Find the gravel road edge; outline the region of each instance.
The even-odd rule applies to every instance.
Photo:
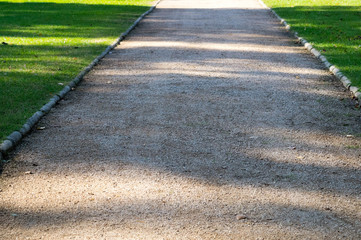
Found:
[[[361,100],[361,89],[355,86],[352,86],[352,84],[350,80],[334,65],[331,64],[324,55],[323,55],[315,48],[308,41],[302,37],[299,36],[297,32],[293,31],[291,26],[282,18],[271,8],[266,5],[262,0],[258,0],[259,3],[265,8],[269,9],[272,14],[278,19],[279,19],[281,24],[285,26],[286,30],[290,31],[307,50],[322,62],[328,70],[338,78],[342,83],[345,88],[350,91],[357,100]]]
[[[66,86],[62,90],[49,100],[49,102],[44,105],[27,120],[20,130],[12,132],[0,145],[0,171],[2,168],[2,166],[9,151],[13,150],[21,141],[23,137],[25,137],[39,121],[43,116],[50,112],[50,111],[56,104],[59,101],[69,92],[75,88],[82,80],[85,75],[97,65],[99,61],[103,58],[123,40],[139,23],[143,18],[154,10],[161,0],[158,0],[151,6],[149,10],[144,13],[124,32],[110,45],[99,55],[86,67]]]

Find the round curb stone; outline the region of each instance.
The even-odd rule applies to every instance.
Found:
[[[47,113],[51,111],[50,110],[54,105],[55,107],[56,102],[53,100],[50,101],[41,108],[40,111],[45,112],[43,113]]]
[[[305,46],[310,52],[313,48],[313,47],[310,43],[306,43]]]
[[[20,132],[16,131],[15,131],[6,138],[11,141],[15,144],[20,141],[21,137],[22,139],[22,134]]]
[[[352,86],[348,89],[356,95],[357,91],[358,93],[358,88],[354,86]]]
[[[319,58],[322,62],[326,62],[327,61],[326,56],[325,58],[322,54]]]
[[[38,111],[31,117],[30,117],[26,123],[31,127],[32,127],[39,121],[42,116],[44,116],[44,113],[40,111]]]
[[[341,81],[346,88],[349,89],[350,85],[351,87],[351,82],[346,76],[342,76],[344,77],[341,77]]]
[[[24,136],[28,133],[30,132],[31,128],[26,122],[21,129],[19,131],[22,135],[23,136]]]
[[[311,51],[311,52],[315,57],[319,58],[321,55],[321,53],[315,49],[313,48]]]
[[[361,91],[360,93],[359,91],[355,93],[355,97],[359,99],[361,99]]]
[[[13,148],[14,145],[12,141],[8,140],[5,140],[0,146],[0,150],[2,153],[6,153],[8,151]]]
[[[64,98],[64,96],[72,89],[68,86],[65,86],[62,91],[61,91],[57,94],[60,98]]]

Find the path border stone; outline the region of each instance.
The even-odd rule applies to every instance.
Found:
[[[303,44],[306,49],[323,63],[327,69],[339,79],[342,83],[345,88],[350,91],[356,99],[360,101],[361,99],[361,89],[355,86],[352,86],[352,84],[350,80],[334,65],[333,65],[329,62],[325,56],[324,56],[305,39],[302,37],[300,37],[296,31],[292,30],[292,27],[271,8],[266,5],[263,1],[264,0],[258,0],[259,3],[264,7],[270,11],[276,18],[280,20],[280,23],[284,25],[287,31],[291,32],[297,38],[299,42]]]
[[[5,156],[18,145],[22,138],[26,136],[39,121],[43,116],[50,112],[51,108],[53,108],[65,95],[76,87],[82,80],[85,75],[97,65],[99,61],[103,58],[123,40],[139,23],[143,18],[154,10],[161,0],[159,0],[151,6],[149,10],[144,13],[123,33],[109,46],[87,66],[66,86],[58,93],[50,99],[50,101],[41,107],[40,110],[33,114],[33,116],[28,119],[21,129],[12,133],[1,143],[0,148],[0,170],[5,160]]]

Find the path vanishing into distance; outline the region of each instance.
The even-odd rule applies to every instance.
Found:
[[[350,95],[332,75],[288,33],[275,17],[255,0],[162,0],[156,9],[142,21],[136,29],[93,70],[86,76],[80,86],[69,94],[37,125],[44,130],[34,130],[10,156],[0,178],[0,239],[252,239],[361,239],[361,111],[357,109]]]

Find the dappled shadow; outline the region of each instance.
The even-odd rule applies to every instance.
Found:
[[[302,232],[315,231],[313,237],[332,237],[331,233],[339,235],[347,231],[349,235],[343,234],[349,238],[357,237],[357,225],[360,219],[354,218],[345,219],[340,211],[328,209],[324,210],[316,206],[312,207],[304,206],[300,207],[295,204],[261,203],[250,203],[240,199],[230,203],[226,203],[219,199],[200,200],[195,203],[189,199],[182,199],[178,202],[163,202],[162,198],[134,200],[129,202],[117,196],[112,199],[103,199],[102,197],[86,196],[81,203],[86,203],[85,207],[74,207],[74,202],[70,203],[67,209],[47,209],[41,212],[24,211],[14,208],[0,209],[0,217],[13,215],[8,221],[14,226],[20,226],[24,232],[35,229],[42,231],[46,234],[47,230],[54,227],[60,228],[70,236],[92,236],[99,231],[106,235],[114,231],[118,237],[124,234],[128,237],[137,234],[150,237],[154,234],[162,235],[160,229],[176,237],[189,238],[196,236],[200,237],[211,236],[238,238],[241,231],[243,237],[254,237],[254,231],[262,230],[266,234],[281,234],[285,237],[304,237]],[[240,221],[236,217],[240,210],[245,213],[253,213],[253,217],[244,219]],[[219,233],[216,228],[221,229],[225,226],[232,227],[232,231]],[[323,229],[323,225],[333,225],[337,226],[328,232]],[[299,229],[297,233],[289,233],[288,228]],[[97,216],[107,213],[107,218],[105,221]],[[284,217],[292,216],[291,220]],[[94,197],[97,203],[92,203]],[[198,219],[199,214],[204,217]],[[184,222],[185,215],[188,221]],[[207,208],[202,207],[206,204]]]
[[[221,10],[207,9],[157,9],[130,36],[131,41],[123,43],[101,62],[76,90],[72,92],[47,116],[39,123],[43,130],[35,130],[12,155],[2,177],[3,187],[0,219],[5,230],[11,227],[30,234],[35,230],[50,230],[49,235],[60,237],[59,228],[73,234],[97,236],[99,232],[137,238],[146,236],[155,238],[167,234],[181,238],[212,237],[237,239],[241,233],[244,238],[267,234],[288,238],[310,236],[317,238],[349,237],[357,239],[360,235],[361,150],[360,129],[361,113],[337,80],[323,69],[321,64],[288,37],[275,20],[271,21],[266,10],[258,9]],[[214,21],[206,25],[201,16],[214,16]],[[263,28],[259,29],[242,20],[243,16]],[[170,12],[174,19],[167,22]],[[193,26],[191,21],[198,21],[199,25]],[[185,13],[189,20],[181,20]]]

